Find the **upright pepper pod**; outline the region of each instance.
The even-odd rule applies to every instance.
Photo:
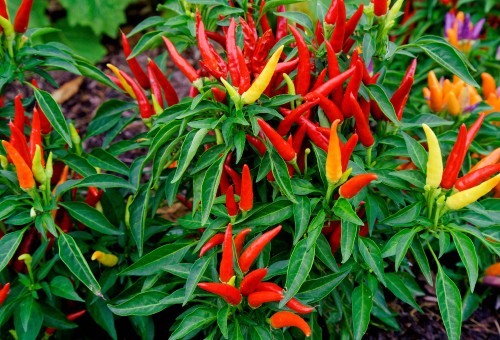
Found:
[[[349,97],[350,101],[351,111],[355,119],[356,129],[360,140],[362,144],[366,147],[371,147],[374,143],[374,139],[370,129],[369,123],[357,101],[352,93],[351,93]]]
[[[222,258],[220,264],[219,277],[222,283],[226,283],[230,282],[234,275],[233,262],[233,253],[232,230],[232,226],[230,222],[226,228],[224,236]]]
[[[33,158],[35,154],[38,145],[40,149],[41,164],[44,165],[44,156],[43,150],[41,133],[40,118],[39,113],[36,106],[33,111],[33,115],[31,129],[29,151],[31,158]]]
[[[10,283],[6,283],[0,290],[0,306],[2,306],[2,305],[6,299],[10,291]]]
[[[449,155],[443,173],[443,177],[440,186],[445,189],[451,189],[454,185],[461,167],[467,151],[466,147],[467,131],[465,125],[466,124],[462,124],[458,135],[457,140],[452,149]]]
[[[355,132],[343,146],[341,149],[341,151],[342,171],[345,172],[347,168],[348,163],[353,151],[357,144],[358,140],[358,136]]]
[[[24,135],[12,122],[9,122],[9,127],[11,131],[10,142],[12,145],[19,153],[30,167],[32,162],[29,151],[29,148]]]
[[[481,184],[471,188],[454,194],[448,197],[446,201],[446,205],[448,209],[453,210],[458,210],[476,201],[480,198],[485,195],[495,187],[500,181],[500,175],[496,175],[496,176],[486,181]]]
[[[137,82],[124,72],[120,70],[120,73],[122,76],[131,87],[137,99],[139,107],[140,114],[142,118],[145,122],[148,122],[153,114],[153,111],[149,102],[144,92]]]
[[[14,100],[15,113],[14,114],[14,125],[22,132],[24,131],[25,119],[25,112],[21,99],[23,98],[22,94],[17,94]]]
[[[200,77],[195,69],[190,65],[188,61],[181,56],[171,41],[167,38],[163,36],[164,43],[165,43],[172,59],[172,60],[183,74],[188,78],[191,83],[195,83]]]
[[[330,186],[338,182],[342,176],[342,166],[341,153],[338,135],[337,132],[337,127],[340,122],[341,121],[337,119],[332,123],[330,133],[330,137],[327,156],[326,163],[326,177]]]
[[[123,51],[124,49],[124,54],[127,59],[127,63],[129,66],[132,73],[142,88],[146,89],[150,89],[150,82],[145,72],[143,71],[136,58],[129,58],[132,51],[126,36],[125,33],[121,32]]]
[[[467,133],[466,148],[467,150],[474,139],[480,128],[483,122],[485,116],[484,112],[481,112],[478,116],[477,120],[474,123],[468,130]]]
[[[249,168],[247,164],[244,164],[242,172],[241,191],[239,206],[241,210],[245,213],[253,208],[253,186]]]
[[[16,33],[25,33],[28,27],[30,16],[31,11],[33,3],[33,0],[23,0],[19,8],[14,20],[14,29]]]
[[[10,143],[6,141],[2,141],[2,143],[14,165],[15,166],[18,179],[20,186],[20,188],[26,191],[33,189],[35,186],[35,182],[33,174],[31,169],[19,153]]]
[[[231,78],[232,84],[237,87],[239,87],[240,83],[239,69],[238,54],[236,40],[236,23],[234,18],[230,18],[230,23],[227,34],[226,43],[225,47],[226,47],[227,58],[228,62],[228,67]]]
[[[294,37],[297,44],[299,61],[297,73],[295,80],[295,85],[296,93],[303,96],[308,92],[310,85],[310,74],[311,66],[309,50],[304,38],[300,32],[292,25],[288,25],[288,26]]]
[[[228,214],[231,218],[233,218],[237,215],[239,210],[238,206],[235,201],[234,193],[234,189],[233,185],[230,185],[226,191],[226,207]]]
[[[372,3],[374,3],[374,12],[376,16],[383,16],[387,13],[388,9],[388,1],[386,0],[372,0]]]
[[[337,53],[341,51],[343,46],[345,29],[346,21],[346,10],[344,0],[337,0],[337,13],[335,26],[332,34],[330,40],[330,42],[335,52]]]
[[[443,164],[442,160],[441,151],[438,140],[431,128],[425,124],[422,124],[427,140],[429,154],[426,169],[427,169],[426,184],[433,188],[437,188],[440,184],[443,176]]]
[[[259,75],[254,81],[250,87],[247,91],[243,93],[241,97],[243,104],[251,104],[255,102],[261,95],[269,84],[271,80],[284,47],[285,46],[280,46],[273,54],[262,71]]]
[[[234,239],[235,248],[236,252],[236,255],[239,257],[243,248],[244,242],[247,234],[251,232],[251,229],[249,228],[245,228],[238,233]]]
[[[156,64],[153,60],[149,59],[147,67],[151,70],[163,91],[163,93],[167,102],[168,106],[176,105],[179,101],[177,94],[175,90],[165,75]]]
[[[338,4],[338,0],[332,0],[330,4],[330,6],[324,18],[325,23],[329,24],[330,25],[334,25],[337,19],[337,15],[338,9],[337,11]]]
[[[345,26],[344,37],[344,44],[354,32],[359,21],[360,20],[363,13],[364,8],[364,4],[362,3],[361,3],[356,11],[347,22]]]

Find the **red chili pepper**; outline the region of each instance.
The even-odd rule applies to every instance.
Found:
[[[297,299],[293,298],[287,302],[286,307],[287,307],[299,313],[304,314],[308,314],[315,310],[313,308],[300,303]],[[256,290],[259,291],[268,291],[277,293],[281,293],[283,292],[283,288],[276,284],[271,282],[262,282],[257,284]]]
[[[140,114],[143,119],[149,119],[153,114],[153,110],[152,112],[151,106],[143,90],[135,80],[126,73],[120,69],[120,73],[127,82],[131,87],[137,99],[139,107]]]
[[[467,152],[466,146],[467,136],[467,130],[465,124],[462,124],[458,133],[457,140],[452,149],[448,157],[445,168],[443,172],[442,179],[440,186],[445,189],[451,189],[454,185],[463,162]]]
[[[225,283],[229,282],[234,275],[233,262],[233,257],[232,234],[232,226],[230,222],[226,228],[224,236],[222,258],[220,264],[219,277],[221,282]]]
[[[270,27],[268,19],[265,13],[263,13],[263,11],[266,1],[264,0],[260,2],[260,12],[259,14],[261,18],[260,20],[260,24],[262,29],[262,32],[264,32],[268,31],[271,27]]]
[[[237,195],[241,195],[241,178],[238,173],[227,164],[225,164],[224,167],[225,170],[228,175],[230,176],[233,183],[235,187],[235,192]]]
[[[240,291],[243,296],[247,296],[252,293],[256,291],[257,287],[257,286],[264,278],[267,274],[268,270],[267,268],[261,268],[250,272],[246,275],[245,276],[241,282],[239,287]]]
[[[198,256],[202,257],[206,252],[214,247],[223,243],[224,239],[224,234],[220,233],[214,235],[211,239],[207,241],[200,251],[200,255]]]
[[[247,66],[245,62],[245,59],[243,53],[239,47],[237,45],[237,53],[239,70],[240,84],[238,90],[238,94],[242,94],[247,91],[250,87],[251,81],[250,77],[250,73]]]
[[[81,310],[81,311],[66,315],[66,319],[69,321],[73,321],[79,318],[86,313],[86,310]],[[48,335],[52,335],[58,329],[54,328],[46,328],[45,333]]]
[[[206,34],[208,38],[213,40],[215,41],[222,46],[226,46],[226,38],[225,36],[221,34],[216,32],[206,31]]]
[[[154,98],[158,104],[161,108],[162,109],[164,109],[163,97],[161,91],[158,80],[157,81],[156,77],[152,71],[151,67],[148,65],[150,65],[148,62],[147,68],[149,80],[150,87],[151,89],[151,93]]]
[[[345,7],[344,0],[338,0],[337,7],[337,16],[335,26],[331,37],[330,42],[333,48],[336,53],[340,52],[342,49],[344,38],[345,29],[346,21],[346,11]]]
[[[258,138],[247,134],[246,136],[246,140],[253,146],[254,146],[257,151],[262,155],[264,155],[266,151],[266,147],[264,143]]]
[[[466,148],[467,150],[474,139],[480,128],[483,122],[485,116],[484,112],[481,112],[478,116],[478,117],[474,124],[468,129],[466,143]]]
[[[357,10],[356,11],[347,22],[345,26],[344,37],[344,41],[348,40],[349,37],[353,34],[360,19],[363,13],[364,8],[364,4],[361,3]]]
[[[226,195],[226,207],[229,217],[233,217],[237,215],[239,211],[239,209],[235,201],[234,192],[234,188],[231,184],[231,186],[229,186],[225,193]]]
[[[329,239],[330,249],[331,247],[332,254],[335,254],[340,247],[341,243],[341,225],[339,224],[337,228],[334,229]]]
[[[305,125],[300,125],[296,132],[295,133],[293,139],[293,147],[296,153],[299,154],[302,146],[305,135],[307,131],[307,126]]]
[[[274,72],[275,75],[277,75],[281,73],[287,73],[287,74],[293,71],[296,67],[298,63],[299,60],[298,57],[287,62],[282,62],[278,63]]]
[[[24,135],[13,123],[11,120],[8,124],[11,131],[10,142],[13,148],[14,147],[31,170],[32,163],[32,159],[30,156],[29,148]],[[8,154],[9,158],[12,159],[12,155]]]
[[[320,94],[315,94],[319,98],[319,102],[318,103],[321,108],[331,122],[336,121],[334,120],[338,119],[342,122],[344,120],[344,116],[335,103],[326,97]]]
[[[10,283],[6,283],[0,290],[0,306],[2,306],[2,305],[6,299],[10,291]]]
[[[254,32],[248,24],[248,23],[243,20],[243,18],[240,18],[240,25],[241,25],[244,38],[244,50],[243,50],[246,62],[251,62],[251,58],[254,52],[255,47],[257,40],[255,34],[254,36]]]
[[[267,244],[279,233],[282,228],[281,225],[263,234],[249,245],[241,255],[238,261],[241,269],[243,273],[247,272],[250,268],[252,264]]]
[[[40,115],[41,131],[44,135],[48,134],[52,131],[52,127],[51,124],[44,113],[41,109],[38,103],[36,105]],[[31,84],[32,82],[32,85],[38,89],[39,89],[36,79],[32,79]]]
[[[239,205],[240,209],[244,212],[251,210],[253,206],[253,189],[252,180],[249,168],[247,164],[244,164],[243,167],[242,174],[241,189],[241,193]]]
[[[221,177],[219,185],[219,192],[221,195],[225,193],[228,189],[230,184],[229,181],[228,176],[224,168],[222,170]]]
[[[278,41],[287,35],[287,21],[286,17],[281,16],[277,16],[276,21],[276,32],[275,37],[276,35],[276,41]],[[286,7],[283,5],[279,5],[276,9],[278,13],[282,13],[286,12]]]
[[[414,81],[413,76],[402,81],[400,87],[396,90],[391,98],[391,103],[395,109],[396,115],[399,121],[402,119],[404,108],[408,99]]]
[[[341,86],[344,82],[346,80],[355,72],[355,68],[351,68],[340,74],[330,79],[314,91],[310,92],[311,93],[315,92],[321,94],[325,96],[329,95],[333,90]],[[303,97],[307,100],[308,100],[308,94],[307,95]]]
[[[340,74],[340,68],[339,70],[338,60],[335,51],[334,51],[332,46],[328,40],[325,40],[325,45],[327,53],[327,60],[328,74],[330,79]]]
[[[371,147],[374,143],[374,139],[372,134],[370,128],[368,121],[365,117],[363,112],[360,107],[353,94],[351,93],[349,97],[351,105],[352,112],[355,119],[356,128],[360,139],[362,144],[366,147]]]
[[[244,242],[247,234],[251,232],[251,229],[249,228],[245,228],[237,234],[234,240],[236,254],[239,258],[241,252],[243,248]]]
[[[304,334],[308,338],[312,333],[310,327],[304,319],[297,315],[291,312],[287,311],[279,311],[272,315],[270,319],[270,323],[273,328],[278,328],[291,327],[291,326],[299,328]]]
[[[352,94],[356,100],[358,96],[359,89],[362,81],[363,71],[363,65],[362,67],[363,62],[357,59],[356,66],[351,67],[356,70],[355,71],[347,86],[344,97],[342,103],[341,108],[343,115],[347,118],[352,117],[352,109],[349,103],[349,99]]]
[[[23,0],[19,8],[14,20],[14,29],[16,33],[25,33],[27,30],[29,22],[31,9],[33,4],[33,0]]]
[[[44,161],[44,157],[42,141],[41,133],[40,120],[39,114],[36,106],[33,111],[33,115],[31,127],[30,140],[29,149],[30,159],[33,159],[36,149],[36,145],[40,145],[41,157],[41,162],[44,167],[45,162]]]
[[[227,34],[226,45],[226,49],[228,64],[229,71],[231,78],[232,83],[235,87],[239,87],[240,82],[239,71],[238,54],[236,40],[236,23],[234,18],[230,18],[230,23]]]
[[[308,98],[306,102],[302,104],[295,109],[290,112],[290,114],[285,117],[280,123],[277,130],[278,134],[282,136],[286,135],[290,130],[292,126],[298,119],[301,116],[307,111],[318,104],[320,100],[319,96],[316,96],[316,98]],[[267,135],[266,131],[264,131],[266,134]]]
[[[241,301],[242,297],[238,289],[228,284],[222,283],[216,283],[202,282],[198,283],[198,287],[204,290],[214,294],[218,295],[224,299],[228,303],[232,305],[238,305]]]
[[[214,86],[211,89],[212,95],[213,93],[214,98],[217,102],[224,103],[226,100],[227,93],[223,90],[218,87]]]
[[[375,174],[361,174],[355,176],[347,181],[347,182],[340,186],[339,190],[339,194],[343,197],[348,199],[353,197],[356,195],[365,187],[372,181],[378,179],[378,176]]]
[[[154,61],[150,59],[147,66],[151,70],[163,91],[165,98],[169,107],[170,106],[177,104],[179,101],[177,94],[175,90],[167,78],[159,68]]]
[[[6,0],[0,0],[0,16],[5,17],[3,18],[9,19],[9,14],[7,8]],[[1,33],[1,28],[0,31]]]
[[[251,308],[259,308],[263,303],[272,302],[277,302],[283,299],[284,297],[282,293],[279,293],[267,291],[258,291],[252,293],[248,295],[248,303]]]
[[[219,69],[219,65],[216,58],[212,52],[210,48],[210,44],[207,39],[203,22],[199,20],[199,24],[197,21],[197,37],[199,50],[204,63],[213,71],[217,72],[214,76],[218,79],[225,76]]]
[[[345,54],[348,54],[355,42],[355,40],[351,38],[349,38],[344,42],[342,50]]]
[[[310,91],[314,91],[317,88],[325,83],[326,74],[328,70],[326,68],[324,69],[323,69],[317,77],[315,82],[312,87]]]
[[[325,41],[323,31],[323,26],[321,20],[317,20],[315,31],[315,34],[316,42],[318,46],[322,44]]]
[[[127,64],[128,64],[133,75],[143,89],[150,89],[150,83],[148,77],[139,64],[135,57],[133,58],[128,58],[132,52],[129,43],[125,34],[121,32],[122,39],[122,43],[124,54],[127,59]]]
[[[15,111],[14,120],[14,124],[19,130],[23,132],[24,131],[25,119],[25,112],[21,99],[23,98],[22,94],[18,94],[15,98],[14,101]]]
[[[353,151],[357,144],[358,140],[358,136],[355,132],[344,145],[341,149],[341,156],[342,172],[346,171],[348,164],[349,160],[351,157]]]
[[[92,186],[90,187],[88,187],[88,192],[85,201],[89,206],[94,207],[100,199],[101,198],[104,191]]]
[[[295,79],[295,85],[296,93],[303,96],[307,94],[309,89],[310,83],[310,74],[311,66],[309,50],[304,38],[300,32],[292,25],[288,25],[288,26],[294,37],[297,45],[299,62],[298,63],[297,75]]]
[[[325,23],[332,25],[334,25],[335,24],[337,20],[338,6],[338,0],[332,0],[329,8],[326,14],[324,19]]]
[[[489,165],[471,172],[460,178],[456,181],[454,186],[457,190],[461,191],[469,189],[478,185],[485,181],[500,171],[500,163],[496,164]]]
[[[63,210],[62,215],[61,221],[57,224],[61,229],[64,233],[68,233],[71,229],[72,225],[71,220],[69,213],[65,210]],[[85,227],[82,223],[81,226]],[[82,229],[80,226],[79,229]]]
[[[192,83],[199,79],[200,77],[194,68],[190,65],[188,61],[181,56],[171,41],[167,38],[163,36],[163,39],[171,56],[172,60],[183,74],[188,78],[191,83]]]
[[[19,260],[18,257],[23,254],[28,253],[30,253],[31,249],[31,247],[35,239],[36,229],[37,228],[32,227],[24,235],[20,245],[18,248],[13,266],[13,269],[17,272],[25,272],[26,270],[25,262],[23,260]]]
[[[372,1],[374,4],[374,12],[376,16],[382,16],[386,14],[388,10],[388,1],[386,0],[372,0]]]
[[[267,59],[269,53],[274,44],[274,38],[271,30],[267,30],[258,40],[254,52],[252,56],[251,64],[252,72],[257,73],[263,72],[262,71],[265,66]]]
[[[268,123],[263,120],[259,118],[257,121],[262,130],[267,137],[280,155],[285,161],[290,162],[296,159],[296,154],[292,146],[287,143]]]

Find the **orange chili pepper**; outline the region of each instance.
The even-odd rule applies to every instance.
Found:
[[[326,176],[329,183],[332,184],[336,183],[342,176],[342,170],[341,151],[337,131],[337,127],[340,122],[341,121],[337,119],[332,123],[330,133],[330,137],[327,156],[326,163]]]
[[[477,170],[489,165],[496,164],[500,159],[500,148],[496,148],[498,149],[493,150],[490,154],[485,157],[474,166],[471,168],[470,172]]]
[[[25,190],[29,190],[35,188],[35,182],[34,177],[32,171],[21,155],[19,153],[10,143],[6,141],[2,141],[2,143],[14,165],[16,169],[17,175],[21,189]]]
[[[487,99],[491,93],[497,94],[496,93],[496,86],[494,78],[488,73],[484,72],[481,75],[482,80],[483,96]]]

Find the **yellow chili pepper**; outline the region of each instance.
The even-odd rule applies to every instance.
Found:
[[[441,151],[439,143],[436,136],[432,130],[426,124],[422,124],[422,126],[426,135],[429,153],[428,158],[427,167],[427,171],[426,184],[433,188],[437,188],[440,184],[442,179],[443,171],[443,165]]]
[[[35,146],[36,150],[33,158],[32,165],[32,171],[35,178],[40,184],[45,184],[47,179],[47,178],[41,159],[41,149],[39,145],[38,144]]]
[[[474,187],[457,193],[449,197],[446,201],[446,205],[449,209],[453,210],[457,210],[462,208],[476,201],[481,197],[485,195],[495,187],[500,181],[500,175],[498,175]]]
[[[133,91],[131,87],[121,74],[119,69],[115,66],[109,63],[105,65],[115,74],[115,76],[119,79],[120,83],[128,94],[134,99],[136,99],[135,93]]]
[[[283,50],[284,46],[280,46],[273,54],[260,74],[254,81],[249,89],[245,92],[241,96],[243,104],[251,104],[255,102],[261,95],[270,83],[280,57]]]
[[[448,111],[450,114],[455,116],[461,113],[461,107],[459,102],[456,96],[453,92],[449,92],[448,94],[447,103]]]
[[[95,251],[91,257],[92,261],[96,260],[102,264],[103,265],[108,267],[112,267],[116,265],[118,262],[118,257],[112,254],[108,254],[100,251]]]
[[[337,119],[332,123],[331,128],[330,137],[327,156],[326,163],[326,175],[327,179],[330,184],[335,184],[342,176],[342,172],[341,151],[337,131],[337,127],[341,120]]]

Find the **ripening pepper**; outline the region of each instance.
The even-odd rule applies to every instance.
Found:
[[[443,173],[443,164],[442,160],[441,151],[438,140],[436,136],[430,127],[423,123],[422,126],[426,135],[429,153],[427,165],[426,167],[427,171],[426,184],[433,188],[437,188],[440,184],[442,179]]]
[[[30,13],[33,5],[33,0],[23,0],[19,8],[14,20],[14,29],[16,33],[25,33],[28,27],[28,25],[30,17]]]
[[[118,257],[115,255],[106,253],[99,251],[95,251],[92,256],[91,259],[92,261],[96,260],[106,267],[114,267],[118,262]]]
[[[6,141],[2,141],[2,143],[14,165],[15,166],[18,179],[21,189],[25,190],[25,191],[33,189],[35,186],[35,182],[32,171],[23,158],[19,153],[10,143]]]
[[[481,184],[471,188],[454,194],[448,197],[446,201],[446,205],[448,209],[454,210],[458,210],[476,201],[480,198],[485,195],[493,189],[500,181],[500,175],[496,175],[496,176],[486,181]]]
[[[339,181],[343,174],[342,167],[341,151],[337,131],[337,127],[340,122],[341,121],[337,119],[332,123],[330,133],[330,137],[327,156],[326,163],[326,177],[329,183],[330,184],[334,184]]]
[[[485,271],[485,275],[494,276],[500,276],[500,262],[493,264],[486,269]]]

